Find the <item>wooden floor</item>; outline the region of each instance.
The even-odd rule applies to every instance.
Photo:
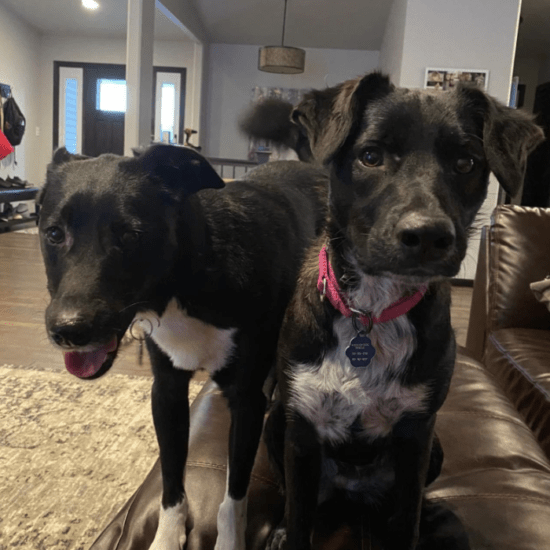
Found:
[[[53,348],[46,336],[44,325],[44,311],[48,303],[45,274],[39,247],[38,236],[18,233],[2,233],[0,237],[0,364],[8,364],[18,366],[35,366],[46,369],[59,371],[64,369],[61,353]],[[457,335],[458,343],[464,345],[466,336],[471,300],[472,289],[467,287],[453,287],[452,321]],[[133,342],[120,352],[112,372],[136,375],[150,375],[150,367],[146,352],[141,366],[138,361],[139,351],[137,342]]]

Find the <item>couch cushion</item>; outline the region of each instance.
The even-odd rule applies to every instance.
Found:
[[[457,363],[448,398],[438,415],[436,428],[445,453],[442,475],[429,487],[428,498],[437,502],[444,502],[454,510],[466,526],[473,549],[526,550],[540,550],[547,547],[550,535],[550,464],[534,437],[495,380],[479,363],[464,354]]]
[[[501,329],[490,334],[486,345],[485,360],[487,367],[494,375],[527,424],[534,432],[546,454],[550,457],[550,331],[546,330],[524,329]]]
[[[472,543],[472,550],[540,550],[547,547],[550,535],[550,465],[532,434],[493,378],[482,365],[465,355],[459,354],[449,396],[438,416],[436,428],[445,452],[445,460],[442,474],[430,487],[427,495],[432,504],[440,504],[455,511],[464,524]],[[192,429],[186,481],[194,525],[189,534],[188,550],[212,550],[216,533],[215,525],[217,508],[223,496],[227,442],[228,416],[224,400],[214,386],[210,383],[192,405]],[[157,462],[147,479],[96,541],[90,550],[145,550],[153,537],[158,519],[158,508],[161,490],[160,470]],[[355,503],[330,501],[319,511],[314,539],[314,550],[353,550],[363,548],[382,549],[372,532],[380,522]],[[283,512],[283,500],[270,476],[265,448],[262,444],[255,465],[249,500],[247,542],[247,549],[263,549],[268,532],[279,522]],[[432,507],[431,516],[439,514],[440,521],[423,521],[423,538],[429,531],[433,544],[423,548],[456,548],[445,542],[455,526],[442,510]]]

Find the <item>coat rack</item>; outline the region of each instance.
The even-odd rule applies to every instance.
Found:
[[[0,95],[1,97],[6,99],[10,97],[11,95],[11,86],[6,84],[1,84],[0,82]]]

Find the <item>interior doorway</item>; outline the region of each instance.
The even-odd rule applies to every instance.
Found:
[[[155,141],[164,141],[167,136],[170,142],[184,144],[184,116],[185,106],[186,68],[162,67],[153,67],[153,110],[152,133]]]
[[[61,62],[55,61],[54,66],[54,103],[53,142],[54,148],[65,146],[70,152],[93,156],[105,153],[124,154],[124,118],[126,110],[125,65],[89,63]],[[152,140],[183,144],[184,138],[183,134],[185,107],[186,69],[173,67],[153,67],[153,114],[151,124],[151,132]]]

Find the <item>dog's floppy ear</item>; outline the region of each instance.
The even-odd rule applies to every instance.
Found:
[[[142,155],[135,159],[146,173],[159,178],[178,195],[188,196],[202,189],[211,188],[217,189],[225,186],[224,182],[207,160],[194,150],[190,148],[163,144],[155,144],[148,148]]]
[[[484,118],[483,127],[483,141],[485,154],[490,169],[494,174],[505,191],[511,196],[516,195],[520,188],[524,178],[528,156],[544,139],[544,134],[541,128],[534,123],[533,117],[524,111],[510,108],[505,106],[479,89],[468,86],[460,86],[458,92],[465,96],[470,104],[482,109]]]
[[[313,155],[321,164],[328,164],[343,146],[348,138],[354,134],[355,129],[359,126],[363,112],[368,102],[387,95],[394,89],[388,77],[378,72],[374,72],[355,80],[351,80],[337,86],[325,90],[309,92],[295,109],[292,114],[292,120],[307,134]]]

